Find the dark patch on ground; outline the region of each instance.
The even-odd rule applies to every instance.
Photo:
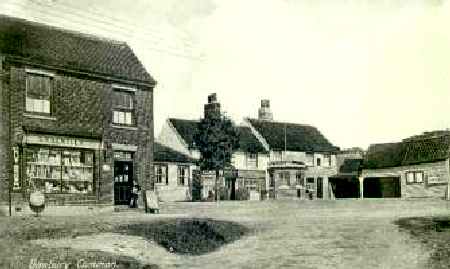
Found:
[[[153,240],[166,249],[171,252],[184,255],[199,255],[211,252],[226,244],[233,242],[249,232],[249,228],[234,222],[209,219],[197,219],[173,219],[165,220],[149,223],[137,223],[120,226],[116,232],[129,235],[141,236],[149,240]]]
[[[428,248],[432,251],[431,252],[428,268],[437,269],[444,269],[450,268],[450,217],[412,217],[410,218],[402,218],[394,222],[402,230],[409,232],[413,237],[417,239]]]

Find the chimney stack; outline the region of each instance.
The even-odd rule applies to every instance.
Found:
[[[258,111],[258,119],[261,120],[272,121],[273,119],[273,115],[270,109],[270,100],[266,99],[262,100],[261,101],[261,106]]]
[[[216,93],[211,93],[213,94],[208,95],[208,103],[204,105],[204,117],[207,118],[220,118],[220,103],[217,102],[217,97]]]

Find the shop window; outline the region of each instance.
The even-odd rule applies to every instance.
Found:
[[[296,175],[296,184],[302,186],[304,186],[304,178],[303,173],[299,172],[297,172]]]
[[[46,193],[76,193],[87,194],[93,192],[94,172],[94,154],[92,151],[76,150],[71,150],[41,147],[37,148],[31,147],[24,150],[26,167],[26,182],[28,182],[28,188],[40,190]]]
[[[155,173],[156,183],[165,183],[167,186],[168,184],[167,166],[168,165],[157,164],[155,164]]]
[[[178,185],[183,186],[188,184],[189,180],[189,167],[187,166],[178,166]]]
[[[134,92],[117,89],[113,90],[113,120],[112,118],[114,124],[131,126],[135,125],[134,112]]]
[[[290,172],[288,171],[282,171],[284,172],[280,172],[279,175],[280,181],[280,185],[285,185],[290,186],[291,181],[290,176]]]
[[[26,78],[26,112],[41,114],[50,114],[51,108],[52,77],[45,75],[31,73],[27,73]]]
[[[424,177],[424,172],[422,171],[409,171],[407,172],[406,173],[406,183],[409,184],[419,183],[423,183]]]
[[[258,158],[257,153],[253,153],[247,152],[246,155],[246,167],[251,169],[252,168],[257,168],[258,166]]]

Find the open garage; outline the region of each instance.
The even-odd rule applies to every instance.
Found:
[[[401,192],[400,177],[380,177],[378,178],[364,178],[363,184],[363,188],[364,198],[401,198]]]

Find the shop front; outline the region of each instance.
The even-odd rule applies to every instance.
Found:
[[[45,194],[47,200],[59,203],[69,202],[75,200],[95,200],[99,181],[99,156],[102,150],[102,144],[99,140],[75,137],[40,134],[26,134],[23,138],[22,145],[13,150],[18,152],[19,157],[17,163],[14,164],[14,175],[13,190],[22,192],[27,198],[32,191],[39,191]]]

